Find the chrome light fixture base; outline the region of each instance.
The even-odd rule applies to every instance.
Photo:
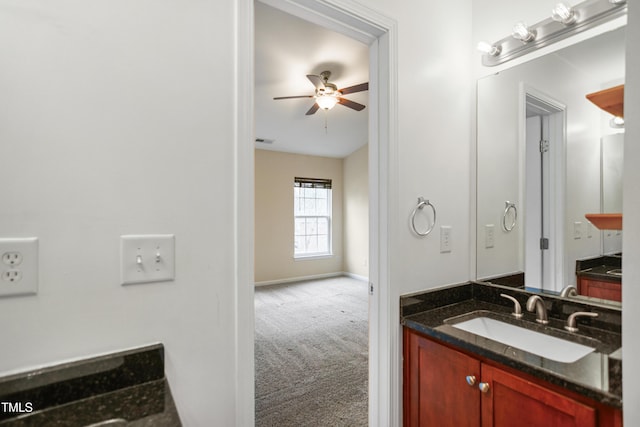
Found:
[[[587,0],[572,7],[575,18],[572,23],[564,23],[555,21],[551,17],[527,28],[535,36],[525,42],[510,35],[492,44],[499,49],[499,54],[493,55],[486,53],[482,55],[482,64],[486,66],[496,66],[524,55],[537,49],[545,47],[566,38],[579,33],[616,18],[626,15],[627,11],[627,1],[597,0]]]

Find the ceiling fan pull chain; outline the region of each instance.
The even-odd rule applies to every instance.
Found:
[[[325,111],[325,134],[328,134],[327,124],[328,118],[327,120],[328,114],[326,109]]]

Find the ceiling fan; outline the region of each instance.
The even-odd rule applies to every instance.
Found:
[[[282,97],[275,97],[274,100],[301,98],[315,98],[315,102],[311,108],[305,113],[309,115],[315,114],[318,109],[328,110],[339,104],[355,110],[360,111],[364,109],[365,105],[358,103],[342,97],[344,95],[368,90],[368,82],[363,83],[341,89],[338,89],[336,85],[328,81],[331,75],[331,71],[324,71],[318,75],[307,75],[307,77],[315,87],[315,95],[290,96]]]

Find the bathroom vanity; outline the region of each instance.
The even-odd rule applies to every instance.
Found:
[[[528,299],[536,294],[508,287],[483,283],[468,283],[401,297],[404,366],[403,401],[404,425],[507,426],[517,425],[536,426],[622,426],[622,411],[620,310],[602,305],[592,304],[549,296],[541,297],[550,323],[544,325],[536,322],[537,314],[524,310]],[[565,329],[569,315],[576,312],[596,313],[597,317],[576,317],[577,332],[570,332]],[[523,316],[519,318],[513,315],[515,306],[510,297],[515,299],[523,309]]]
[[[616,301],[620,302],[622,298],[622,279],[621,256],[603,256],[576,261],[576,276],[577,290],[579,295]]]

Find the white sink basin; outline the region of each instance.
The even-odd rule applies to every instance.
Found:
[[[551,336],[487,317],[477,317],[473,319],[450,325],[456,328],[529,352],[548,359],[564,363],[571,363],[593,352],[595,348]]]

